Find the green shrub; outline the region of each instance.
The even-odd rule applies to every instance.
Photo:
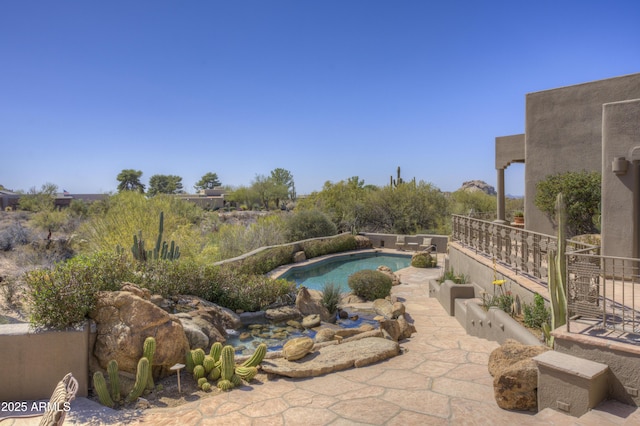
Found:
[[[322,292],[322,301],[323,305],[327,308],[330,314],[334,315],[337,311],[341,298],[341,287],[337,284],[333,282],[325,282],[322,287],[321,294]]]
[[[295,283],[287,280],[281,279],[274,280],[263,275],[252,275],[238,274],[230,268],[221,268],[219,287],[220,291],[219,298],[213,301],[232,310],[253,311],[257,311],[263,309],[269,305],[287,299],[295,290]]]
[[[269,248],[253,255],[245,258],[239,262],[239,272],[246,274],[265,274],[280,266],[287,264],[292,263],[293,259],[293,246],[282,246]]]
[[[289,217],[286,223],[287,234],[289,241],[299,241],[312,238],[335,235],[337,232],[337,228],[330,218],[322,212],[318,210],[302,210],[295,213]]]
[[[523,321],[528,327],[535,328],[542,328],[542,324],[549,323],[551,314],[549,309],[545,307],[545,302],[543,298],[540,294],[536,293],[534,295],[534,304],[523,304]]]
[[[307,259],[334,253],[347,251],[356,249],[358,245],[355,236],[348,234],[344,234],[336,237],[324,240],[315,240],[303,242],[301,245]]]
[[[411,262],[411,266],[419,268],[432,268],[437,266],[437,257],[433,256],[428,253],[418,253],[413,256]]]
[[[370,301],[389,296],[392,286],[392,279],[382,272],[374,270],[360,270],[348,277],[348,284],[354,294],[365,299]]]

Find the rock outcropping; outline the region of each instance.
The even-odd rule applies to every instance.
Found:
[[[481,180],[475,180],[469,181],[463,183],[461,188],[459,190],[470,192],[483,192],[489,195],[497,195],[496,191],[494,187]]]

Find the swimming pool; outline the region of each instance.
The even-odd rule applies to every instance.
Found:
[[[379,266],[383,265],[387,266],[394,272],[400,269],[406,268],[410,265],[411,257],[406,255],[401,255],[374,253],[365,253],[356,255],[342,256],[328,259],[314,264],[292,268],[280,277],[289,280],[295,281],[298,286],[302,285],[310,289],[318,290],[322,290],[324,283],[332,282],[339,285],[344,293],[350,291],[347,281],[349,276],[355,272],[365,269],[375,269]]]

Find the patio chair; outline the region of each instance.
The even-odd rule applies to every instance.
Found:
[[[437,249],[436,245],[432,243],[432,238],[430,238],[424,237],[422,243],[419,247],[420,250],[423,251],[433,252],[437,250]]]
[[[404,235],[399,235],[397,236],[396,245],[396,249],[400,250],[404,250],[406,243],[406,236]]]
[[[49,401],[49,407],[56,408],[55,410],[45,411],[44,415],[41,419],[40,426],[58,426],[63,425],[67,413],[65,403],[69,403],[74,400],[78,389],[78,383],[71,373],[68,373],[57,385]]]

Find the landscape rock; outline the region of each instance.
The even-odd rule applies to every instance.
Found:
[[[400,278],[395,274],[393,272],[389,267],[384,265],[381,265],[377,267],[377,271],[381,272],[388,276],[392,281],[392,286],[396,286],[401,284]]]
[[[169,368],[175,364],[183,361],[185,352],[189,349],[189,344],[182,325],[179,319],[169,314],[151,302],[140,297],[130,291],[103,291],[98,293],[96,305],[89,315],[96,323],[97,332],[93,353],[102,369],[106,369],[109,361],[115,359],[118,363],[120,371],[135,374],[138,362],[142,355],[144,340],[148,337],[154,337],[157,343],[153,363],[154,376],[161,377],[170,373]]]
[[[356,249],[360,250],[363,249],[368,249],[373,248],[373,244],[369,238],[363,235],[357,235],[355,236],[356,244]]]
[[[537,411],[538,368],[535,362],[530,359],[525,359],[509,366],[498,373],[494,378],[494,394],[497,404],[500,408],[508,410],[529,411]]]
[[[298,263],[302,262],[306,260],[306,256],[304,252],[305,251],[298,251],[294,253],[293,257],[293,261],[294,263]]]
[[[222,307],[216,304],[195,296],[187,295],[181,295],[176,298],[176,311],[179,312],[205,311],[210,315],[209,319],[218,330],[237,329],[243,325],[239,315],[227,308]]]
[[[265,318],[274,323],[279,323],[286,322],[290,320],[296,320],[302,318],[302,314],[298,308],[294,306],[283,306],[278,308],[268,309],[265,312]]]
[[[373,307],[376,313],[388,319],[396,319],[405,314],[406,309],[403,303],[397,301],[393,303],[386,299],[376,299],[373,303]]]
[[[288,341],[284,344],[282,350],[283,356],[286,360],[291,361],[299,360],[304,357],[308,354],[313,351],[314,342],[311,338],[307,337],[298,337],[300,338],[295,338]]]
[[[496,402],[501,408],[511,410],[526,410],[537,411],[537,405],[538,369],[532,358],[551,349],[541,345],[525,345],[512,339],[508,339],[490,354],[488,365],[489,373],[494,377],[494,395]]]
[[[303,316],[316,314],[320,316],[322,321],[328,322],[332,322],[335,320],[335,316],[331,315],[327,308],[326,308],[322,302],[322,292],[316,290],[312,290],[302,287],[297,295],[295,305]]]
[[[263,360],[261,367],[263,372],[289,377],[313,377],[354,367],[361,367],[396,356],[401,352],[399,346],[396,342],[377,337],[372,337],[336,344],[332,344],[318,349],[313,355],[296,362],[291,362],[281,358],[267,359]]]
[[[316,327],[318,327],[321,323],[321,319],[320,315],[314,314],[313,315],[309,315],[304,317],[301,324],[304,328],[310,329]]]
[[[341,300],[340,304],[344,306],[347,305],[354,304],[365,303],[368,301],[367,300],[363,298],[352,293],[346,293],[341,299]]]
[[[317,331],[315,338],[315,343],[320,343],[334,340],[334,339],[336,335],[336,330],[328,328],[321,328],[321,329]]]

